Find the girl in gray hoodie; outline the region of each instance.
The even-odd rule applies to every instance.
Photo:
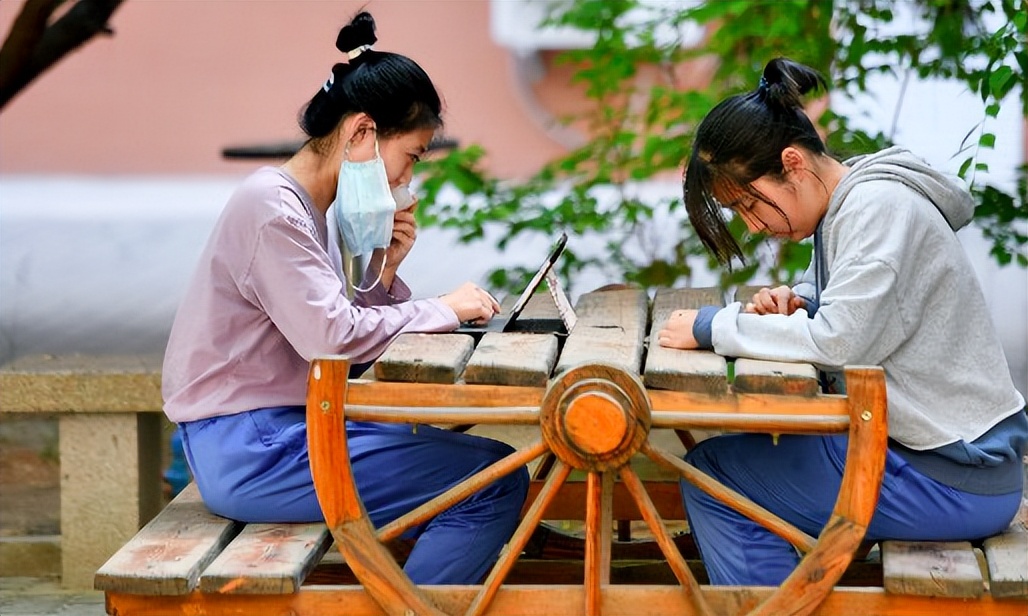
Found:
[[[1002,532],[1019,509],[1023,486],[1022,461],[1028,439],[1024,397],[1016,390],[974,272],[954,231],[971,221],[975,203],[966,189],[908,152],[895,147],[843,163],[831,158],[803,109],[801,96],[826,84],[813,69],[778,58],[767,64],[757,90],[722,101],[701,122],[685,174],[684,198],[691,223],[708,250],[724,265],[743,255],[728,230],[723,208],[743,218],[750,232],[814,241],[812,264],[798,286],[760,290],[749,303],[675,312],[656,342],[673,348],[711,348],[725,356],[814,363],[829,380],[845,365],[881,365],[886,375],[889,418],[889,449],[877,509],[865,536],[869,540],[972,540]],[[819,534],[834,506],[845,462],[846,436],[783,435],[776,445],[768,434],[739,434],[708,439],[689,452],[685,460],[811,535]],[[713,584],[779,585],[799,560],[789,543],[683,480],[681,487],[691,527]]]

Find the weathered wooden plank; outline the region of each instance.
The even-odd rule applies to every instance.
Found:
[[[735,371],[735,387],[737,391],[749,393],[779,393],[808,396],[815,395],[819,390],[817,371],[812,365],[764,361],[749,359],[742,363],[736,362]],[[742,302],[744,306],[752,301],[754,295],[764,287],[774,288],[774,285],[745,285],[735,288],[734,301]]]
[[[586,363],[602,363],[621,368],[632,374],[640,374],[642,354],[648,314],[648,298],[644,290],[636,289],[586,293],[581,296],[575,308],[578,319],[577,325],[566,341],[554,374],[561,373],[575,366]]]
[[[808,396],[816,395],[819,390],[816,368],[811,365],[746,359],[736,361],[734,373],[734,388],[737,392],[750,393],[772,393]],[[745,285],[737,288],[734,294],[734,300],[746,304],[752,301],[753,295],[766,285]]]
[[[464,371],[464,382],[471,384],[484,384],[530,386],[542,387],[546,385],[557,359],[558,343],[555,335],[541,334],[492,332],[485,334],[474,351]]]
[[[240,530],[242,524],[211,514],[202,501],[195,484],[190,484],[155,518],[142,529],[98,570],[94,579],[94,587],[99,590],[158,596],[187,594],[196,588],[200,574]]]
[[[741,358],[735,361],[733,388],[738,393],[761,393],[806,396],[815,396],[819,390],[819,386],[816,368],[810,364],[769,361]]]
[[[887,592],[923,596],[977,598],[983,596],[984,582],[979,565],[969,542],[922,542],[884,541],[882,545],[882,556],[884,587]]]
[[[474,348],[474,338],[468,335],[458,334],[424,334],[406,333],[396,338],[375,364],[374,373],[377,380],[428,383],[455,383],[459,379]]]
[[[307,575],[320,561],[332,544],[331,534],[324,523],[308,524],[250,524],[232,541],[200,576],[200,591],[214,593],[259,594],[276,594],[297,592]]]
[[[990,592],[995,597],[1021,597],[1028,598],[1028,533],[1012,529],[1000,535],[985,540],[983,547],[988,567],[990,582]]]
[[[698,308],[709,305],[721,306],[723,302],[720,290],[715,288],[688,288],[684,289],[659,289],[654,300],[649,338],[649,344],[643,378],[648,387],[667,390],[700,392],[719,396],[729,393],[727,377],[727,363],[724,358],[709,351],[671,349],[658,345],[657,334],[665,325],[674,310]]]

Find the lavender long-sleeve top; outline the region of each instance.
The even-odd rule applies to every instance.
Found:
[[[453,330],[459,324],[456,314],[439,299],[410,300],[410,289],[396,277],[388,291],[380,286],[349,301],[332,253],[325,216],[315,208],[308,194],[295,180],[276,167],[263,167],[244,180],[229,200],[213,230],[177,312],[164,358],[162,386],[165,412],[171,421],[184,422],[267,407],[305,404],[308,361],[321,354],[344,354],[356,363],[374,360],[398,334],[405,332],[437,332]]]

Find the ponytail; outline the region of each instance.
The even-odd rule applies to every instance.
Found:
[[[788,109],[803,109],[803,96],[820,88],[827,91],[827,86],[823,77],[817,72],[810,68],[784,58],[777,58],[770,61],[765,67],[757,89],[755,93],[757,97],[762,99],[769,108]]]

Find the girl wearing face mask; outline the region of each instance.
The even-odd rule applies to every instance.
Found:
[[[416,163],[441,125],[439,96],[425,71],[406,56],[374,50],[374,20],[364,11],[340,31],[336,44],[349,61],[334,65],[330,77],[304,108],[299,123],[310,140],[282,167],[262,167],[246,179],[229,200],[214,229],[176,315],[164,360],[163,387],[166,415],[180,426],[184,452],[205,504],[216,514],[248,522],[312,522],[324,519],[313,488],[306,441],[305,402],[308,362],[318,355],[345,354],[357,364],[371,362],[402,332],[449,332],[465,320],[489,320],[499,309],[491,295],[469,283],[440,298],[410,300],[410,291],[395,273],[416,240],[415,204],[406,189]],[[422,426],[415,432],[402,426],[352,422],[346,426],[352,466],[363,502],[376,526],[387,523],[514,451],[509,446],[489,439]],[[420,527],[417,543],[404,568],[412,580],[421,584],[477,583],[514,530],[527,491],[528,475],[522,468]]]
[[[691,223],[708,250],[725,264],[742,254],[727,228],[722,207],[743,218],[750,231],[798,240],[813,237],[814,253],[810,268],[799,286],[760,290],[748,304],[677,311],[657,337],[660,345],[678,348],[710,348],[726,356],[813,363],[828,374],[849,365],[881,365],[887,380],[889,446],[877,509],[866,533],[866,540],[974,540],[1001,532],[1010,523],[1022,499],[1022,461],[1028,436],[1024,397],[1016,390],[976,275],[954,231],[971,221],[975,203],[966,189],[898,146],[842,163],[831,157],[802,108],[801,95],[824,85],[822,77],[806,67],[779,58],[766,65],[757,90],[722,101],[700,124],[685,175],[684,198]],[[847,436],[824,436],[739,434],[708,439],[688,453],[685,460],[814,537],[830,518],[845,464]],[[681,483],[687,513],[711,581],[716,584],[779,585],[798,563],[797,552],[784,540],[687,483]]]

